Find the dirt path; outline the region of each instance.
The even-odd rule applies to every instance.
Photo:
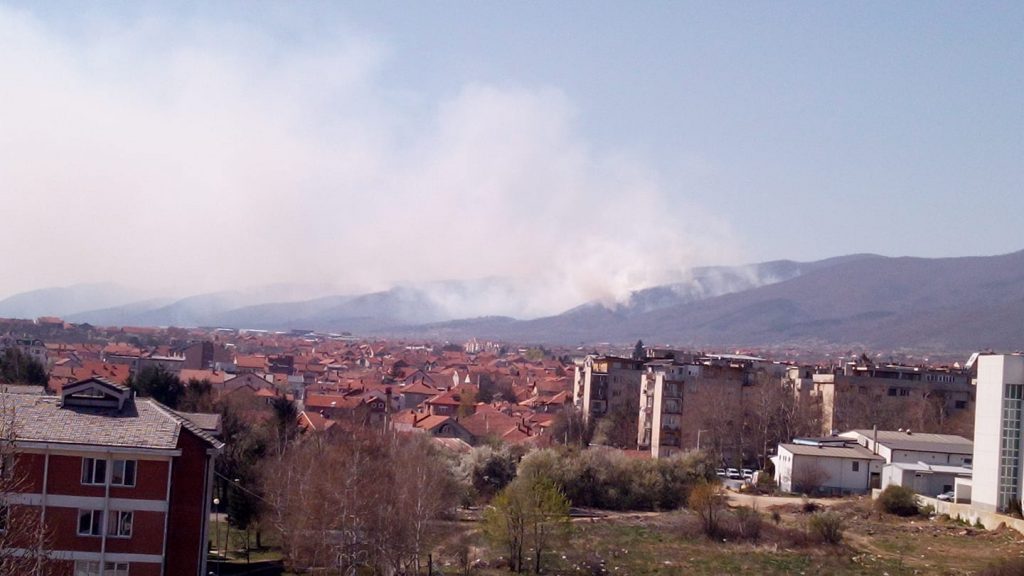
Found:
[[[792,505],[801,506],[805,500],[797,497],[787,497],[744,494],[729,492],[727,496],[728,501],[731,506],[752,506],[763,509],[773,506]],[[828,507],[843,502],[843,500],[835,499],[810,498],[809,501],[823,507]]]

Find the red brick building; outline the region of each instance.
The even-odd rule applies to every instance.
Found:
[[[48,535],[45,545],[59,565],[58,573],[73,576],[205,576],[208,527],[215,456],[224,445],[187,417],[150,399],[134,398],[129,388],[100,378],[91,378],[64,386],[60,397],[2,394],[2,405],[13,428],[15,441],[14,472],[20,478],[14,493],[5,495],[9,506],[38,513]]]

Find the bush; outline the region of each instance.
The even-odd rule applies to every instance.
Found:
[[[1024,576],[1024,558],[1014,558],[1001,560],[988,565],[988,566],[978,573],[979,576]]]
[[[842,540],[843,526],[843,522],[841,516],[833,511],[814,513],[809,520],[809,527],[812,533],[816,536],[823,542],[830,544],[837,544]]]
[[[877,501],[877,505],[882,511],[900,516],[910,516],[917,515],[919,511],[916,495],[914,491],[907,487],[895,485],[891,485],[882,491]]]
[[[700,518],[703,531],[706,535],[713,538],[718,536],[721,530],[721,516],[726,507],[726,500],[720,484],[707,482],[699,484],[691,490],[688,501],[688,505]]]
[[[750,540],[755,542],[759,540],[763,524],[763,520],[762,516],[758,510],[752,507],[740,507],[734,510],[734,515],[737,522],[737,527],[740,538]]]
[[[556,483],[574,506],[619,510],[669,510],[678,508],[686,502],[688,492],[693,485],[713,478],[713,467],[701,453],[689,453],[658,460],[639,460],[627,457],[621,451],[601,448],[594,448],[586,450],[558,449],[552,448],[531,452],[522,459],[518,469],[518,476],[547,478]]]

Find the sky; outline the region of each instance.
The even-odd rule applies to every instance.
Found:
[[[87,282],[115,282],[153,293],[183,295],[212,290],[285,283],[352,292],[427,281],[507,278],[531,293],[496,312],[528,316],[557,312],[587,300],[623,298],[631,290],[682,279],[692,266],[741,264],[778,259],[810,260],[861,252],[929,257],[1001,254],[1024,249],[1024,2],[433,2],[167,2],[0,2],[0,213],[6,244],[0,298],[19,291]]]

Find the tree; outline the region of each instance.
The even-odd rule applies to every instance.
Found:
[[[794,491],[800,492],[806,494],[812,494],[820,490],[824,482],[828,479],[829,475],[827,471],[821,464],[815,461],[805,462],[794,470],[792,480],[792,487]]]
[[[139,395],[145,397],[151,397],[155,400],[173,409],[177,409],[183,392],[183,387],[179,378],[162,366],[149,366],[143,369],[129,381],[130,387],[134,388]]]
[[[45,368],[42,364],[29,355],[24,353],[19,348],[7,348],[0,358],[0,382],[15,384],[26,384],[44,386],[48,383],[48,379]]]
[[[294,438],[298,431],[298,410],[295,404],[290,400],[284,397],[275,397],[271,403],[277,433],[278,447],[278,454],[284,453],[288,443]]]
[[[634,347],[632,354],[632,360],[642,360],[646,357],[643,341],[638,339]]]
[[[535,573],[541,573],[544,553],[552,545],[554,540],[569,533],[569,502],[554,482],[546,478],[535,478],[522,477],[507,487],[494,499],[484,515],[484,530],[491,539],[501,544],[508,551],[510,568],[517,573],[525,570],[524,551],[528,545],[534,550],[533,567]]]
[[[706,535],[713,538],[719,534],[721,517],[726,508],[726,500],[719,483],[706,482],[696,485],[691,491],[688,502],[689,507],[696,512],[701,522],[702,529]]]
[[[551,425],[550,436],[556,442],[571,446],[585,447],[590,443],[594,430],[594,420],[587,420],[583,418],[582,412],[567,402],[561,411],[557,413]]]
[[[24,505],[23,501],[14,499],[15,494],[33,491],[27,474],[19,464],[19,455],[15,449],[16,431],[16,414],[14,408],[8,404],[5,397],[0,397],[0,574],[13,574],[35,576],[46,576],[57,573],[58,566],[48,551],[52,537],[39,507]]]
[[[629,395],[622,403],[614,405],[603,418],[596,423],[593,433],[593,442],[597,444],[627,449],[637,449],[637,433],[639,414],[639,395]]]
[[[284,453],[271,459],[264,471],[263,490],[267,504],[266,519],[280,534],[286,565],[291,571],[337,574],[418,574],[422,556],[436,545],[439,534],[431,524],[453,510],[455,499],[454,481],[442,455],[424,438],[357,431],[343,434],[311,432]]]
[[[182,395],[180,399],[178,409],[188,412],[195,412],[210,413],[216,411],[212,388],[212,384],[207,379],[199,380],[191,378],[184,387]]]

